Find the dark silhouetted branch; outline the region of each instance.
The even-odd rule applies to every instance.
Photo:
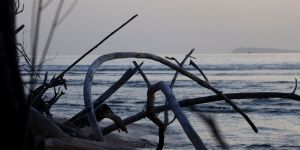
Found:
[[[45,46],[43,50],[42,57],[39,64],[40,67],[39,67],[38,71],[40,71],[42,64],[43,63],[49,49],[51,41],[52,41],[52,38],[55,32],[55,30],[57,26],[57,22],[59,18],[59,16],[63,6],[64,0],[60,0],[60,1],[57,8],[54,18],[52,22],[52,24],[47,38]]]
[[[42,5],[42,9],[44,9],[50,5],[52,1],[53,2],[55,0],[48,0],[43,4]]]
[[[182,69],[184,64],[188,58],[191,57],[191,56],[194,51],[194,49],[192,49],[185,57],[182,61],[183,62],[179,63],[179,65]],[[171,83],[170,87],[173,88],[175,84],[178,74],[178,71],[176,71],[176,72],[171,82]]]
[[[203,77],[208,84],[209,82],[209,80],[208,79],[201,69],[197,64],[195,64],[193,60],[190,60],[190,65],[191,65],[200,72]]]
[[[33,75],[35,72],[36,58],[38,45],[39,35],[40,23],[42,10],[42,6],[43,0],[39,0],[38,3],[37,7],[36,18],[34,17],[36,16],[32,16],[34,19],[33,23],[34,23],[33,31],[33,35],[31,40],[32,44],[31,49],[32,47],[32,55],[31,60],[32,60],[31,64],[32,66],[31,70],[30,83],[33,83],[31,84],[30,85],[30,91],[33,91],[35,87],[35,82],[36,80]],[[33,9],[35,9],[34,7],[33,5]],[[30,104],[31,104],[30,100],[29,103]],[[34,3],[36,2],[35,0]],[[34,15],[34,12],[33,13]]]
[[[198,117],[199,117],[204,120],[204,121],[211,130],[213,135],[219,143],[222,148],[224,149],[228,149],[229,147],[227,143],[225,141],[222,135],[221,136],[221,132],[220,130],[215,122],[216,121],[212,118],[200,112],[197,112]],[[191,109],[194,111],[198,111],[192,106]]]
[[[296,94],[295,93],[297,89],[297,79],[295,77],[295,86],[292,92],[292,94]]]
[[[190,56],[191,58],[191,56],[194,51],[194,49],[192,49],[185,57],[180,64],[177,60],[178,59],[176,59],[173,57],[171,58],[165,57],[172,60],[175,60],[179,66],[179,67],[183,68],[183,66],[186,61]],[[174,87],[178,74],[178,71],[176,71],[170,85],[171,89]],[[165,111],[164,114],[164,122],[165,124],[169,123],[168,111]],[[164,103],[167,104],[167,101]],[[172,119],[175,120],[175,117]]]
[[[300,103],[300,96],[295,94],[290,93],[272,92],[253,92],[249,93],[227,93],[226,96],[231,99],[252,99],[273,98],[281,98],[285,100],[287,99],[292,100],[299,101]],[[188,99],[186,99],[179,101],[179,105],[182,107],[186,107],[191,106],[198,104],[202,104],[212,102],[224,100],[224,98],[218,95],[214,95],[212,96],[200,97]],[[126,125],[130,124],[146,117],[146,112],[141,112],[134,115],[123,119],[123,123]],[[102,129],[102,131],[104,135],[109,133],[117,129],[117,126],[114,124],[111,125],[106,127]],[[161,105],[163,106],[158,106],[154,108],[155,113],[159,113],[163,111],[171,109],[170,108],[170,107],[166,105]]]
[[[15,32],[16,34],[22,30],[25,26],[23,23],[22,25],[17,28]]]
[[[206,82],[202,80],[193,74],[183,69],[167,60],[160,57],[159,56],[147,53],[126,52],[115,52],[117,53],[112,53],[100,56],[91,64],[87,72],[87,74],[85,80],[84,88],[85,102],[86,104],[90,105],[89,108],[91,108],[92,107],[91,98],[91,87],[94,74],[95,73],[97,68],[104,62],[116,59],[129,58],[149,59],[152,60],[159,62],[177,71],[193,80],[202,86],[213,91],[214,92],[218,95],[224,98],[227,103],[228,103],[238,112],[245,118],[254,130],[254,131],[258,131],[257,130],[252,122],[247,115],[240,110],[237,106],[224,95],[219,91]],[[90,112],[89,113],[93,115],[93,107]],[[97,121],[96,120],[95,117],[93,120]],[[93,123],[96,124],[96,122]]]
[[[96,112],[99,108],[100,109],[101,104],[107,99],[122,86],[135,74],[138,69],[142,64],[142,62],[139,66],[132,69],[131,68],[127,70],[117,82],[116,82],[100,96],[96,99],[94,103],[94,108]],[[88,109],[84,109],[78,113],[68,120],[66,123],[70,123],[74,122],[79,119],[86,116],[87,110]]]
[[[172,89],[163,82],[162,81],[153,85],[148,89],[147,96],[147,110],[146,108],[147,117],[157,125],[159,126],[159,143],[157,147],[157,149],[162,149],[164,144],[164,132],[166,128],[166,125],[157,117],[155,112],[154,109],[154,102],[155,98],[154,94],[158,91],[160,90],[163,92],[170,107],[173,112],[181,125],[188,138],[189,138],[193,145],[197,150],[205,150],[206,148],[200,137],[193,128],[186,116],[184,114],[172,91]]]
[[[87,55],[97,48],[99,46],[114,34],[121,29],[135,18],[139,15],[137,14],[136,14],[127,21],[124,23],[119,27],[112,32],[98,43],[85,53],[72,64],[59,75],[59,77],[62,76],[68,71],[81,60]]]
[[[72,11],[75,7],[78,1],[79,0],[74,0],[73,2],[68,9],[62,16],[61,14],[62,17],[57,21],[57,25],[60,25],[67,17]]]
[[[147,87],[149,88],[151,85],[148,79],[144,73],[141,69],[142,68],[138,67],[138,65],[136,61],[133,61],[133,63],[135,66],[136,67],[137,67],[139,72],[146,83]]]

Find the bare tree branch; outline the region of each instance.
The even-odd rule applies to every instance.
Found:
[[[25,26],[23,23],[22,25],[17,28],[15,32],[16,34],[22,30]]]
[[[32,48],[32,60],[31,64],[32,64],[31,72],[33,72],[30,74],[33,74],[35,72],[36,58],[38,45],[39,35],[40,23],[42,10],[42,6],[43,0],[39,0],[37,6],[36,18],[33,19],[35,20],[34,22],[35,24],[33,30],[33,39],[31,48]],[[36,80],[33,75],[31,75],[30,81],[31,85],[30,83],[30,89],[32,92],[35,87],[35,80]],[[32,18],[33,17],[35,17],[33,14]],[[34,0],[34,4],[35,2],[35,0]],[[34,7],[33,9],[35,9]],[[34,14],[34,11],[33,13]]]
[[[142,63],[137,67],[136,67],[133,69],[128,69],[117,82],[116,82],[100,96],[96,99],[93,105],[94,105],[95,112],[96,111],[101,108],[101,104],[107,99],[123,85],[135,74],[138,69],[142,64]],[[70,123],[75,122],[75,121],[81,119],[79,118],[85,117],[88,110],[86,109],[84,109],[78,113],[71,118],[67,121],[66,122],[66,123]]]
[[[43,4],[42,5],[42,9],[44,9],[50,5],[52,1],[53,3],[53,0],[48,0]]]
[[[299,101],[300,103],[300,96],[295,94],[290,93],[274,92],[252,92],[250,93],[227,93],[226,96],[231,99],[256,99],[269,98],[281,98],[284,100],[292,100]],[[181,107],[185,107],[192,106],[197,104],[201,104],[224,100],[224,98],[218,95],[214,95],[212,96],[200,97],[188,99],[185,99],[178,102]],[[134,115],[123,119],[123,123],[126,125],[130,124],[146,117],[146,112],[141,112]],[[117,126],[114,124],[111,125],[106,127],[102,129],[103,134],[105,135],[117,129]],[[167,105],[162,105],[160,106],[156,106],[154,109],[155,113],[159,113],[166,110],[168,110],[171,108]]]
[[[175,60],[179,67],[183,68],[183,66],[186,61],[190,56],[191,58],[191,56],[194,51],[194,47],[185,57],[180,64],[177,60],[177,58],[176,60],[173,56],[171,59]],[[176,71],[170,85],[171,89],[174,87],[178,74],[178,71]],[[168,111],[165,111],[164,114],[164,122],[166,125],[169,121],[169,119],[168,115],[169,117]],[[167,104],[167,101],[164,103]],[[174,118],[173,121],[175,118],[174,116]],[[168,58],[167,56],[166,58]]]
[[[55,30],[57,26],[57,24],[60,14],[61,11],[63,6],[64,0],[60,0],[60,3],[58,5],[54,18],[52,22],[52,24],[47,38],[45,46],[43,50],[42,57],[39,64],[40,68],[39,66],[38,72],[41,69],[42,63],[44,60],[46,56],[50,46],[50,44],[52,40],[52,38],[54,34]]]
[[[295,93],[297,89],[297,78],[295,78],[295,86],[292,92],[292,94],[296,94]]]
[[[71,4],[69,8],[62,16],[57,22],[57,25],[60,25],[67,17],[72,11],[75,7],[78,1],[79,0],[74,0],[72,4]]]
[[[197,64],[195,64],[193,60],[190,60],[190,65],[191,65],[201,73],[201,74],[204,78],[207,83],[209,83],[209,80],[208,79],[201,69]]]
[[[129,58],[133,58],[150,59],[161,63],[168,66],[173,69],[177,70],[177,71],[193,80],[202,86],[213,91],[214,92],[218,95],[224,98],[226,102],[230,104],[233,108],[243,116],[250,125],[255,132],[257,132],[257,129],[253,123],[247,115],[238,108],[235,104],[219,91],[206,82],[189,72],[172,63],[167,60],[155,55],[146,53],[124,52],[115,52],[117,53],[112,53],[100,56],[91,64],[87,72],[85,80],[84,89],[84,98],[85,104],[88,110],[88,116],[90,116],[89,120],[91,125],[95,128],[94,133],[99,135],[100,130],[99,129],[97,125],[96,127],[96,117],[95,119],[93,104],[91,98],[91,90],[92,82],[94,75],[94,74],[99,66],[103,63],[110,60],[116,59]]]
[[[147,87],[149,88],[151,85],[148,79],[140,67],[138,67],[138,65],[136,61],[133,61],[133,63],[135,66],[136,67],[137,67],[139,72],[146,83]]]
[[[159,143],[156,149],[162,149],[164,144],[164,135],[163,135],[166,128],[166,125],[161,121],[159,119],[156,115],[154,109],[154,102],[155,98],[154,94],[158,91],[160,90],[163,92],[170,107],[174,113],[182,127],[184,131],[193,145],[197,150],[205,150],[206,148],[200,137],[193,128],[186,116],[184,114],[180,107],[179,103],[177,102],[176,98],[173,93],[171,88],[161,81],[153,85],[148,89],[147,96],[147,109],[146,114],[147,112],[147,117],[157,125],[159,126],[159,138],[160,136]]]

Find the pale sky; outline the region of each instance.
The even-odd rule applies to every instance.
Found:
[[[135,14],[139,16],[92,53],[95,54],[102,54],[110,52],[125,51],[133,51],[157,53],[185,53],[194,47],[198,53],[227,53],[238,47],[246,46],[253,47],[274,48],[296,50],[300,50],[300,0],[117,0],[79,0],[74,10],[62,24],[57,27],[50,49],[50,54],[82,54],[93,46],[120,25]],[[53,18],[58,2],[56,0],[43,12],[40,36],[41,40],[40,45],[44,45],[43,41],[48,33],[49,27]],[[24,0],[25,8],[24,12],[18,15],[17,20],[18,24],[26,24],[25,41],[27,49],[29,49],[31,6],[32,0]],[[64,6],[65,11],[72,0],[67,0]]]

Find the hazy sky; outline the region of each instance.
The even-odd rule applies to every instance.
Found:
[[[197,53],[227,53],[238,47],[246,46],[300,50],[300,0],[117,0],[79,0],[74,10],[62,24],[56,30],[50,49],[50,54],[81,54],[94,45],[133,15],[138,14],[138,17],[96,50],[93,54],[102,54],[110,52],[123,51],[139,51],[157,53],[184,53],[193,48],[197,49]],[[58,1],[56,0],[43,12],[40,36],[42,45],[47,34],[57,6]],[[17,23],[26,25],[25,40],[27,49],[29,49],[30,21],[32,0],[24,0],[25,8],[24,12],[18,15]],[[69,5],[71,0],[67,0],[64,6],[65,11]]]

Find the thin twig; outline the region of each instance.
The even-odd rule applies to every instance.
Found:
[[[62,16],[57,22],[57,26],[61,24],[67,17],[72,11],[75,7],[78,1],[79,0],[74,0],[72,4],[70,6],[68,10],[62,15],[60,16]]]
[[[130,22],[139,15],[137,14],[136,14],[127,21],[124,23],[119,27],[112,32],[98,43],[85,53],[72,64],[57,77],[63,76],[69,69],[70,69],[75,65],[82,59],[87,55],[90,53],[100,45],[104,42],[110,37],[126,25]]]
[[[42,9],[44,9],[49,6],[52,1],[53,3],[53,0],[48,0],[43,4]]]
[[[16,34],[22,30],[25,26],[23,23],[22,25],[17,28],[15,32]]]
[[[91,119],[96,119],[95,114],[92,114],[92,117],[90,112],[96,112],[100,107],[101,109],[101,104],[107,99],[124,84],[135,74],[138,69],[142,64],[138,65],[140,66],[133,68],[135,69],[128,69],[122,77],[113,85],[108,89],[99,97],[96,100],[93,104],[92,104],[91,100],[86,106],[89,106],[78,113],[66,122],[67,123],[71,123],[76,121],[77,120],[81,119],[81,118],[86,116],[87,113],[89,124],[91,125],[96,123],[91,123]],[[98,140],[102,140],[103,139],[101,135],[102,135],[101,133],[97,133],[98,131],[97,127],[94,125],[92,126],[91,126]],[[87,103],[86,92],[84,92],[84,97],[85,103]],[[86,81],[85,84],[83,85],[86,85]],[[92,106],[92,110],[91,108]],[[99,132],[101,132],[100,130]]]
[[[194,48],[191,50],[190,51],[181,62],[180,64],[177,60],[177,58],[176,60],[173,56],[171,59],[176,61],[179,67],[183,68],[183,66],[186,61],[190,56],[191,58],[192,53],[194,52]],[[171,90],[174,86],[179,72],[177,71],[176,71],[170,85]],[[164,123],[167,124],[169,122],[168,111],[165,111],[164,114]],[[167,101],[165,101],[165,104],[167,104]],[[174,117],[173,121],[175,119]],[[168,58],[167,56],[166,58]]]
[[[42,57],[40,60],[39,66],[40,66],[38,70],[39,71],[40,71],[42,64],[46,56],[50,46],[50,44],[52,40],[52,38],[54,34],[55,30],[57,26],[57,22],[59,18],[59,16],[63,6],[64,0],[61,0],[59,4],[58,5],[55,15],[54,19],[53,19],[52,23],[47,39],[45,46],[43,50]]]
[[[32,52],[32,69],[31,67],[32,72],[30,81],[31,85],[30,86],[30,90],[32,90],[32,92],[35,86],[35,79],[34,79],[32,74],[35,72],[36,59],[38,44],[39,36],[40,20],[41,20],[42,6],[43,0],[39,0],[38,2],[38,6],[37,6],[38,8],[36,17],[35,22],[35,26],[33,27],[35,27],[33,39]]]
[[[196,63],[192,60],[190,60],[190,65],[191,65],[200,72],[203,77],[208,84],[209,82],[209,80],[208,79],[199,66],[195,64]]]
[[[295,93],[297,89],[297,78],[295,78],[295,86],[293,92],[292,90],[292,94],[296,94]]]
[[[173,57],[169,57],[165,56],[166,59],[173,60],[177,63],[178,66],[180,66],[180,65],[179,61],[175,58]]]
[[[197,111],[197,115],[199,117],[204,120],[204,121],[210,129],[211,129],[212,133],[223,149],[228,149],[229,147],[225,140],[221,134],[221,130],[218,127],[214,119],[200,112],[199,112],[193,107],[191,107],[192,112],[193,111]]]
[[[151,86],[151,85],[148,79],[144,73],[141,69],[141,68],[137,66],[139,66],[136,61],[133,61],[133,63],[135,66],[136,67],[137,67],[139,72],[146,83],[148,88]]]

